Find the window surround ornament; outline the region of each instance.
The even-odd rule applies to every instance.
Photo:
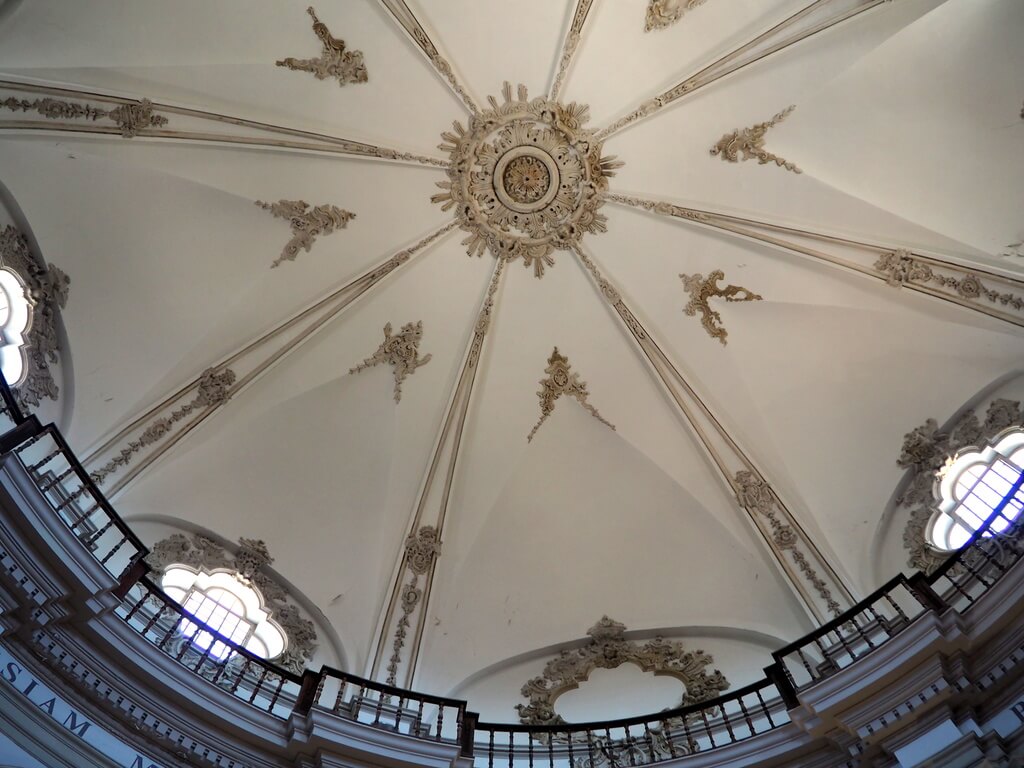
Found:
[[[909,510],[909,517],[903,533],[903,544],[908,553],[908,566],[930,574],[947,559],[949,553],[938,549],[929,543],[928,532],[936,507],[936,475],[945,465],[949,457],[991,442],[1004,432],[1014,427],[1024,427],[1024,412],[1019,401],[999,398],[992,401],[986,409],[984,421],[980,420],[975,408],[967,411],[947,430],[940,430],[937,421],[931,417],[905,435],[901,453],[897,461],[899,467],[909,470],[909,478],[895,505]]]
[[[288,592],[271,573],[269,567],[274,561],[263,540],[239,538],[238,545],[230,550],[221,544],[199,534],[188,535],[175,533],[154,544],[145,562],[162,576],[168,569],[184,565],[193,570],[206,572],[230,571],[238,574],[244,581],[252,584],[263,598],[263,606],[272,621],[283,631],[286,641],[284,652],[272,661],[294,673],[301,673],[317,648],[317,635],[313,623],[301,615],[297,606],[290,602]]]
[[[52,264],[43,266],[31,251],[27,238],[13,226],[7,225],[0,233],[0,267],[16,275],[25,288],[25,296],[31,308],[27,329],[24,334],[25,342],[22,346],[24,369],[20,383],[9,382],[20,405],[27,409],[39,407],[43,398],[56,400],[60,392],[49,366],[59,362],[60,348],[57,333],[57,318],[59,311],[66,306],[71,281],[64,272]]]

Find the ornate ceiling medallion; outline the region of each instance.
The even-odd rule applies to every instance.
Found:
[[[482,255],[488,248],[497,259],[522,259],[527,267],[533,266],[536,277],[541,277],[545,266],[553,265],[552,251],[569,249],[587,233],[606,232],[606,217],[598,211],[608,179],[621,164],[612,157],[601,157],[602,145],[584,126],[589,116],[589,107],[574,102],[566,105],[544,98],[528,99],[525,86],[520,85],[514,98],[510,83],[505,83],[503,105],[491,96],[489,108],[470,118],[468,128],[454,122],[454,132],[445,132],[440,149],[450,153],[449,181],[437,183],[445,191],[433,196],[432,201],[441,204],[444,211],[454,208],[459,225],[471,235],[464,241],[470,255]]]

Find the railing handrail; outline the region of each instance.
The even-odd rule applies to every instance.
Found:
[[[917,594],[915,583],[934,584],[962,561],[985,536],[1007,505],[1024,484],[1024,475],[1014,483],[1012,489],[965,544],[928,576],[918,571],[909,577],[900,573],[838,616],[795,641],[772,653],[773,662],[765,670],[765,678],[708,700],[655,713],[594,722],[535,725],[516,723],[477,722],[476,731],[537,734],[544,733],[566,733],[623,728],[645,723],[666,721],[717,708],[722,709],[732,701],[774,686],[780,695],[780,702],[790,708],[797,703],[795,688],[786,689],[791,684],[783,659],[848,624],[878,601],[903,586],[916,596],[926,610],[938,610]],[[150,570],[144,559],[150,551],[122,519],[82,465],[57,427],[52,423],[40,428],[34,415],[25,417],[6,382],[0,373],[0,396],[16,424],[25,427],[29,421],[36,424],[25,433],[25,440],[49,434],[87,492],[91,494],[119,531],[138,550],[123,574],[132,580],[118,587],[125,592],[133,583],[142,582],[148,591],[183,618],[254,665],[293,683],[304,684],[312,677],[320,687],[329,677],[358,685],[382,694],[457,709],[461,718],[468,715],[468,701],[423,693],[376,681],[324,665],[318,672],[307,669],[303,675],[298,675],[252,653],[210,627],[169,596],[147,576]]]

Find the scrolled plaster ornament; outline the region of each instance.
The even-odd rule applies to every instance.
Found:
[[[626,629],[624,625],[605,616],[586,632],[591,640],[581,647],[563,650],[554,658],[548,661],[540,675],[529,680],[522,686],[521,694],[529,703],[515,705],[522,723],[528,725],[556,725],[566,723],[554,708],[559,696],[586,681],[596,668],[613,669],[625,663],[633,663],[645,672],[674,677],[684,685],[685,690],[678,707],[694,704],[713,698],[729,688],[729,683],[718,669],[708,670],[714,658],[703,650],[689,651],[680,641],[669,641],[659,636],[643,644],[627,640],[624,636]]]
[[[748,289],[731,284],[723,287],[716,284],[725,277],[721,270],[713,270],[706,279],[699,273],[691,275],[679,274],[685,289],[691,296],[690,301],[684,309],[685,315],[694,316],[700,311],[702,324],[708,335],[726,345],[727,331],[722,325],[721,313],[710,308],[709,301],[712,297],[722,297],[728,302],[762,301],[762,296],[753,293]]]
[[[303,617],[297,607],[288,601],[288,592],[268,571],[273,560],[263,540],[240,538],[234,553],[208,538],[198,535],[189,536],[178,533],[167,537],[152,546],[145,562],[159,574],[175,565],[183,565],[198,571],[211,572],[220,569],[231,569],[258,589],[272,620],[284,633],[287,639],[286,650],[273,661],[292,672],[300,673],[317,648],[317,635],[313,623]]]
[[[432,526],[422,526],[414,533],[408,536],[405,543],[405,564],[412,578],[400,589],[401,615],[397,623],[392,642],[392,652],[387,665],[387,684],[395,686],[402,653],[410,625],[410,616],[416,609],[423,595],[423,591],[419,587],[419,579],[427,573],[441,552],[441,543],[438,530]]]
[[[711,156],[720,156],[722,160],[735,163],[744,160],[757,159],[760,165],[773,162],[777,165],[798,174],[803,173],[796,165],[770,152],[765,149],[765,136],[768,130],[783,120],[795,109],[795,105],[791,105],[768,121],[756,124],[748,128],[737,129],[724,135],[710,150]]]
[[[57,331],[57,318],[59,310],[65,307],[68,297],[70,280],[64,272],[54,265],[43,266],[31,251],[27,238],[10,224],[0,232],[0,265],[16,274],[25,286],[25,296],[32,310],[28,327],[23,335],[25,340],[21,349],[25,364],[22,382],[9,382],[20,406],[26,409],[38,407],[43,399],[56,399],[60,392],[49,366],[59,362],[59,345]]]
[[[418,368],[427,364],[432,358],[432,354],[419,357],[419,347],[423,333],[422,321],[406,323],[398,334],[392,334],[392,326],[390,322],[384,326],[384,340],[372,356],[350,369],[349,373],[354,374],[382,363],[390,364],[394,370],[394,399],[397,404],[401,399],[401,385],[406,377],[413,374]]]
[[[152,127],[160,127],[168,124],[168,118],[154,113],[155,106],[147,99],[122,104],[109,110],[89,104],[83,104],[55,99],[49,97],[31,100],[9,97],[0,101],[0,107],[13,111],[29,112],[34,111],[48,119],[55,120],[86,120],[94,122],[102,119],[109,120],[116,124],[124,138],[133,138],[146,129]]]
[[[553,411],[557,400],[564,395],[572,397],[597,420],[614,430],[615,426],[602,417],[596,408],[588,402],[589,395],[586,383],[580,380],[578,373],[572,371],[567,357],[560,354],[556,346],[548,359],[548,364],[545,369],[546,377],[540,380],[541,389],[537,393],[540,402],[541,416],[529,434],[527,440],[531,441],[541,426]]]
[[[987,408],[982,422],[974,410],[964,413],[948,432],[940,430],[936,419],[929,419],[906,434],[896,464],[908,471],[909,477],[903,490],[896,501],[896,505],[909,510],[909,517],[903,533],[903,544],[908,553],[908,566],[930,574],[949,557],[949,553],[937,550],[928,543],[926,532],[937,502],[936,481],[949,461],[958,454],[985,444],[1009,427],[1024,426],[1024,413],[1019,402],[1006,399],[994,399]]]
[[[341,88],[349,83],[367,83],[368,75],[361,50],[348,50],[344,40],[332,36],[327,26],[319,20],[313,7],[311,6],[306,9],[313,21],[313,31],[322,44],[322,53],[318,58],[302,59],[291,57],[276,61],[276,65],[292,70],[312,73],[319,80],[335,78]]]
[[[1024,296],[1008,292],[1001,292],[986,285],[979,276],[969,271],[965,270],[957,276],[943,274],[905,248],[880,254],[873,267],[884,277],[889,285],[899,288],[910,283],[935,285],[964,300],[973,302],[983,299],[994,304],[998,304],[1020,311],[1024,310]]]
[[[649,32],[656,29],[664,29],[680,20],[685,13],[703,4],[707,0],[649,0],[646,14],[645,31]]]
[[[256,201],[257,206],[272,213],[275,217],[288,219],[292,233],[292,237],[282,251],[280,256],[271,264],[271,269],[279,266],[282,262],[295,260],[300,250],[310,251],[318,236],[331,234],[338,229],[346,228],[349,221],[355,218],[355,214],[341,209],[334,205],[321,205],[310,208],[309,204],[302,200],[281,200],[275,203]]]
[[[584,126],[589,116],[589,107],[573,103],[566,105],[542,97],[529,100],[525,86],[520,85],[514,97],[510,83],[505,83],[503,104],[491,97],[489,108],[469,118],[468,128],[455,121],[452,132],[444,132],[440,148],[451,155],[447,181],[437,183],[443,191],[431,197],[445,211],[453,209],[460,226],[470,234],[464,241],[470,256],[490,251],[495,258],[506,260],[520,259],[541,278],[545,267],[554,265],[553,250],[569,250],[586,234],[606,231],[606,217],[598,211],[603,202],[601,194],[620,162],[602,155],[602,144]]]

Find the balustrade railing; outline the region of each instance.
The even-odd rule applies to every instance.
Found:
[[[149,577],[144,558],[149,552],[104,497],[53,424],[43,427],[34,416],[25,416],[0,375],[0,453],[16,455],[58,517],[119,584],[113,593],[122,600],[115,613],[151,644],[208,683],[264,712],[283,719],[315,709],[372,727],[417,738],[455,745],[480,768],[629,768],[669,760],[739,742],[789,723],[788,710],[799,705],[798,692],[843,670],[889,641],[926,613],[969,610],[1024,553],[1024,519],[1006,511],[1010,503],[1020,505],[1023,476],[966,545],[931,575],[897,576],[837,618],[773,654],[765,679],[702,703],[643,716],[592,723],[531,725],[478,722],[465,701],[417,693],[326,667],[296,675],[252,654],[205,624],[164,593]],[[11,427],[2,433],[5,419]]]

